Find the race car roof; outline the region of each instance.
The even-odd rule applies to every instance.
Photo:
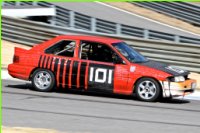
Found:
[[[104,37],[94,36],[90,36],[76,35],[61,35],[59,36],[56,37],[62,39],[67,39],[82,40],[89,41],[100,42],[109,44],[118,42],[122,42],[122,40],[115,39],[111,38]]]

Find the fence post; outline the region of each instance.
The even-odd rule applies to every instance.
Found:
[[[20,4],[20,1],[16,1],[15,5],[18,6],[20,6],[21,2]]]
[[[38,2],[37,1],[33,1],[32,4],[33,6],[37,6],[38,4]]]
[[[121,35],[121,24],[117,23],[116,26],[116,33],[117,35]]]
[[[51,16],[49,21],[51,25],[56,25],[56,17],[55,16]],[[50,5],[52,6],[50,7],[55,9],[55,13],[56,12],[56,6],[54,5]],[[54,14],[58,15],[57,14],[57,13]]]
[[[180,36],[176,35],[174,37],[174,41],[177,43],[181,42],[180,41]]]
[[[75,18],[75,14],[74,11],[69,11],[69,26],[72,28],[74,28],[75,24],[74,22]]]
[[[92,16],[91,21],[91,28],[90,28],[92,32],[96,32],[96,18],[93,18]]]
[[[149,30],[148,29],[144,29],[144,39],[149,39]]]

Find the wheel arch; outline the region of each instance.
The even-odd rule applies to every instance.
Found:
[[[43,68],[37,67],[35,68],[31,71],[31,72],[29,76],[29,80],[31,80],[33,73],[38,69],[43,69],[51,71],[54,75],[54,78],[56,76],[54,72],[52,70]]]

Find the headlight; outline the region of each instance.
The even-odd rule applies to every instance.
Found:
[[[170,81],[175,82],[181,82],[185,81],[185,77],[183,76],[177,76],[175,77],[170,78],[169,77]]]

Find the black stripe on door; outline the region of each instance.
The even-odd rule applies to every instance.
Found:
[[[80,73],[80,78],[79,83],[80,81],[80,87],[85,87],[85,76],[87,75],[85,75],[87,63],[86,62],[82,62],[81,64]]]
[[[68,85],[69,80],[69,76],[70,68],[71,60],[68,60],[67,62],[66,69],[66,73],[65,77],[66,75],[65,81],[65,85]]]
[[[55,60],[54,69],[54,73],[57,74],[57,72],[59,60],[57,57]]]
[[[42,55],[40,55],[39,62],[38,61],[38,66],[39,68],[41,63],[42,57]]]
[[[77,87],[77,78],[78,66],[79,62],[78,61],[74,61],[72,67],[72,76],[71,80],[72,84],[71,84],[73,87]]]
[[[60,69],[60,73],[59,78],[60,84],[62,84],[63,78],[62,80],[63,76],[63,72],[64,68],[65,59],[61,59]]]

